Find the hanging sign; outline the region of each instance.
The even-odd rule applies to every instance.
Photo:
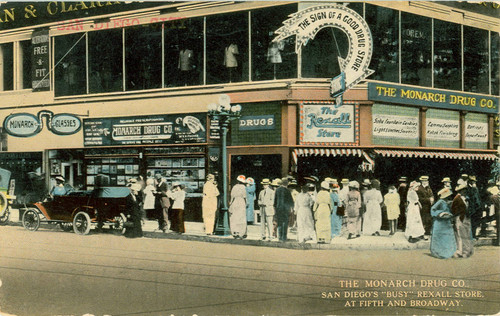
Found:
[[[82,125],[80,118],[72,114],[64,113],[55,115],[49,111],[40,111],[37,116],[29,113],[20,113],[12,114],[6,117],[3,124],[3,128],[9,135],[19,137],[30,137],[39,133],[43,128],[44,117],[45,117],[48,129],[53,133],[57,135],[69,135],[74,134],[79,131]]]
[[[340,106],[330,103],[319,103],[310,102],[301,104],[300,113],[300,144],[307,145],[356,145],[359,140],[359,136],[357,130],[358,107],[353,104],[344,104]]]
[[[32,87],[33,91],[50,90],[49,61],[50,57],[49,52],[49,29],[44,30],[38,31],[33,32],[31,43],[32,53]]]
[[[303,46],[307,45],[309,40],[313,40],[318,32],[322,29],[328,27],[333,27],[338,28],[346,34],[349,40],[349,49],[346,58],[339,57],[338,61],[340,65],[341,71],[345,73],[345,90],[349,89],[370,75],[375,71],[368,69],[370,63],[373,50],[373,43],[371,33],[367,23],[358,13],[347,7],[347,4],[328,4],[311,7],[298,12],[291,15],[291,18],[283,22],[284,25],[275,32],[278,36],[272,41],[277,43],[291,36],[296,35],[296,45],[295,50],[298,55]]]
[[[84,146],[100,146],[152,144],[172,144],[195,143],[202,143],[206,142],[206,113],[194,113],[190,114],[146,116],[107,118],[84,119]]]

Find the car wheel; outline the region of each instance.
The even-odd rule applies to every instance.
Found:
[[[91,221],[89,215],[85,212],[80,211],[76,214],[73,220],[73,228],[75,233],[81,235],[86,235],[89,233],[91,226]]]
[[[10,214],[10,212],[9,208],[7,208],[4,213],[4,214],[0,216],[0,225],[4,225],[8,222]]]
[[[120,213],[120,215],[114,217],[114,223],[113,227],[115,230],[119,230],[121,234],[124,234],[125,232],[125,224],[124,224],[127,220],[126,216],[122,213]]]
[[[40,218],[38,213],[37,210],[33,209],[27,209],[29,210],[25,211],[22,217],[22,223],[24,228],[30,231],[37,231],[40,225]]]

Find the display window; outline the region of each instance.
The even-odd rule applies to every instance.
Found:
[[[13,60],[13,43],[6,43],[0,45],[0,69],[3,70],[3,77],[1,77],[0,87],[0,91],[4,91],[13,90],[14,77]]]
[[[186,157],[156,157],[147,159],[147,178],[153,178],[157,174],[161,174],[168,184],[171,186],[173,182],[179,182],[183,184],[187,193],[186,197],[202,197],[203,185],[205,178],[205,157],[196,157],[188,156]]]
[[[102,158],[100,159],[90,159],[86,161],[86,179],[87,189],[92,189],[95,184],[95,179],[98,174],[109,176],[109,186],[125,186],[131,178],[136,179],[140,176],[139,167],[139,158]]]
[[[31,79],[32,77],[31,73],[32,69],[32,51],[31,40],[21,41],[20,45],[22,64],[22,72],[20,73],[22,76],[22,89],[28,89],[32,88],[32,83]]]

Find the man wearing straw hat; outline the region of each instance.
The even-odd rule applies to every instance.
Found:
[[[260,209],[261,221],[261,240],[265,240],[270,241],[272,237],[273,227],[273,219],[275,214],[274,205],[275,192],[271,187],[271,181],[267,178],[262,180],[261,184],[264,188],[259,192],[258,203]]]

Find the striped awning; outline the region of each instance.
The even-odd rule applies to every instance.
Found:
[[[325,157],[348,156],[354,156],[363,157],[365,153],[361,149],[341,148],[336,149],[332,148],[297,148],[292,151],[292,156],[296,165],[298,161],[298,157],[321,156]]]
[[[419,158],[444,158],[451,159],[474,160],[493,160],[498,159],[497,155],[490,153],[469,153],[447,152],[423,151],[395,150],[381,150],[375,149],[375,153],[380,155],[384,157],[396,157]]]

